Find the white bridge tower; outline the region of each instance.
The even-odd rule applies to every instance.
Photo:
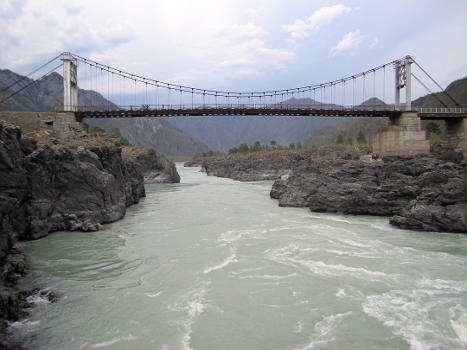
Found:
[[[63,97],[63,111],[78,111],[78,95],[77,72],[77,60],[68,52],[63,52],[61,58],[63,62],[63,80],[64,84]]]
[[[400,95],[401,89],[405,87],[406,97],[405,111],[411,111],[411,65],[414,61],[412,57],[408,55],[404,58],[395,62],[394,64],[395,72],[395,107],[398,111],[400,108]]]

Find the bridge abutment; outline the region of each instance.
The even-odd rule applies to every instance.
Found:
[[[464,159],[467,157],[467,119],[463,118],[455,118],[446,120],[446,127],[445,138],[446,142],[454,151],[463,153]]]
[[[75,112],[56,112],[55,119],[53,123],[53,128],[58,131],[62,132],[75,131],[84,130],[84,125],[76,117]]]
[[[395,155],[403,155],[426,154],[430,153],[430,144],[426,137],[426,132],[421,129],[421,121],[416,112],[402,112],[399,116],[391,117],[390,120],[390,125],[380,130],[373,140],[372,144],[373,152],[380,156]]]

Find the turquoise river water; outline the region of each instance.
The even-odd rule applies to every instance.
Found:
[[[49,288],[60,295],[58,302],[50,303],[36,296],[36,306],[28,319],[10,325],[14,335],[32,349],[300,349],[465,349],[467,344],[466,235],[418,232],[397,229],[390,226],[387,218],[313,213],[303,208],[281,208],[269,196],[271,182],[243,183],[204,175],[196,168],[178,167],[183,182],[179,184],[157,184],[147,186],[147,197],[139,204],[129,208],[125,218],[96,233],[56,232],[41,240],[24,243],[33,270],[21,283],[21,288]]]

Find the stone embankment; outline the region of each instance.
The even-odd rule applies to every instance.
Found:
[[[367,150],[347,147],[323,147],[302,152],[290,152],[282,151],[259,154],[207,158],[202,161],[202,169],[209,175],[228,177],[239,181],[275,180],[271,192],[271,197],[279,200],[279,206],[309,207],[311,211],[353,214],[390,216],[390,223],[401,228],[428,231],[455,232],[467,232],[466,213],[466,160],[453,161],[429,156],[393,156],[375,160]]]
[[[101,228],[101,224],[115,221],[124,217],[127,207],[138,202],[140,198],[145,196],[144,179],[159,181],[178,182],[179,177],[173,164],[160,154],[148,149],[139,148],[135,150],[127,149],[123,150],[118,141],[106,137],[94,138],[81,131],[76,135],[60,135],[47,131],[28,137],[22,137],[20,128],[4,122],[0,120],[0,349],[20,349],[19,345],[11,344],[6,333],[7,321],[14,321],[24,316],[23,309],[28,306],[27,297],[29,292],[19,292],[15,287],[18,278],[25,274],[26,267],[24,255],[18,241],[41,238],[53,231],[61,230],[80,231],[96,231]]]

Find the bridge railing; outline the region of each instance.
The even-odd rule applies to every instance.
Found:
[[[82,106],[78,106],[78,111],[116,111],[120,110],[125,111],[142,111],[147,110],[149,111],[166,110],[236,110],[234,109],[243,110],[279,110],[331,110],[354,111],[394,111],[396,110],[394,106],[386,105],[360,106],[345,106],[329,104],[322,104],[300,105],[280,103],[274,104],[170,104],[148,105],[118,105],[120,106],[112,105]]]
[[[445,108],[433,107],[434,108],[428,107],[418,107],[417,106],[416,111],[420,113],[426,113],[447,114],[465,114],[466,112],[466,108],[458,107]]]

